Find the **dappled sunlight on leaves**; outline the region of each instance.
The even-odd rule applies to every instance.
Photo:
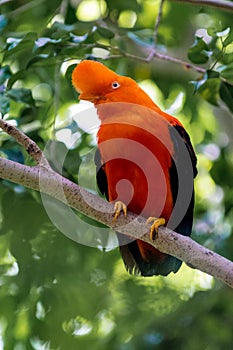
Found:
[[[162,109],[176,116],[184,125],[190,136],[197,154],[199,174],[195,181],[196,199],[193,238],[223,255],[232,258],[233,189],[232,112],[233,108],[232,69],[233,52],[232,35],[232,13],[178,2],[165,1],[162,18],[157,35],[156,53],[188,60],[187,64],[177,64],[156,58],[149,62],[143,61],[153,49],[155,19],[159,11],[159,1],[149,0],[101,0],[55,1],[2,1],[0,20],[0,58],[0,112],[5,119],[25,132],[44,150],[50,151],[51,166],[62,172],[64,176],[96,193],[95,169],[93,157],[99,120],[93,107],[85,101],[79,102],[71,82],[71,74],[75,65],[84,59],[99,59],[118,73],[132,77]],[[110,229],[107,235],[103,235],[103,226],[75,213],[89,228],[82,231],[78,225],[73,230],[88,239],[95,237],[97,249],[74,242],[57,230],[48,217],[39,194],[7,181],[0,182],[0,349],[64,350],[68,349],[119,350],[165,349],[180,350],[232,350],[232,292],[210,276],[183,264],[179,272],[165,277],[144,278],[127,274],[120,256],[116,237]],[[33,163],[24,149],[5,133],[0,133],[1,157],[29,165]],[[65,227],[71,223],[65,221],[63,207],[55,211]],[[204,69],[198,72],[190,67],[191,63]],[[61,154],[66,154],[63,164],[59,163]]]

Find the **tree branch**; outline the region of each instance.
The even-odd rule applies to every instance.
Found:
[[[51,169],[51,168],[47,160],[43,154],[43,153],[36,143],[32,140],[26,135],[18,129],[9,123],[0,118],[0,128],[1,128],[8,134],[14,138],[18,143],[24,147],[27,152],[36,162],[38,164],[47,168],[47,169]]]
[[[233,11],[233,3],[232,1],[218,0],[169,0],[172,1],[179,2],[190,3],[195,5],[204,6],[202,5],[208,6],[215,7],[219,8],[223,10]]]
[[[113,221],[113,213],[114,209],[112,204],[107,202],[60,175],[50,168],[42,166],[38,163],[37,165],[32,167],[16,163],[7,159],[0,158],[0,178],[4,179],[47,194],[53,197],[75,209],[81,213],[123,234],[137,239],[138,238],[150,244],[162,252],[172,255],[180,259],[189,265],[215,277],[233,288],[233,263],[229,260],[198,244],[188,237],[179,234],[164,227],[159,228],[157,238],[152,242],[149,238],[149,228],[146,224],[146,219],[129,212],[126,219],[121,215],[115,224]],[[10,129],[5,126],[9,123],[4,122],[6,131]],[[19,131],[18,140],[23,134]]]

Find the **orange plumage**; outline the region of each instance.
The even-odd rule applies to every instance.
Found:
[[[137,84],[133,79],[117,74],[99,62],[91,61],[83,61],[73,70],[72,81],[74,86],[80,94],[79,98],[93,102],[97,110],[101,123],[98,133],[98,151],[96,155],[97,181],[100,191],[105,194],[108,200],[114,202],[119,200],[125,203],[129,211],[148,217],[152,216],[165,218],[166,222],[173,224],[172,228],[185,235],[190,235],[192,226],[193,214],[193,178],[196,174],[196,157],[188,135],[180,122],[175,118],[163,112]],[[120,250],[127,269],[130,273],[138,273],[144,276],[159,275],[166,275],[172,271],[177,272],[182,262],[175,258],[160,252],[150,245],[140,240],[131,242],[118,233],[118,238],[121,245]],[[179,193],[183,192],[185,198],[180,198]]]

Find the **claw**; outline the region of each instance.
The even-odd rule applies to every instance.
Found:
[[[127,207],[123,202],[119,201],[117,201],[116,203],[115,201],[114,208],[114,215],[113,222],[117,222],[116,221],[119,216],[122,210],[125,217],[127,217]]]
[[[154,241],[158,232],[158,228],[161,226],[163,226],[166,222],[164,218],[149,217],[146,222],[146,224],[148,224],[152,222],[153,222],[150,229],[150,240]]]

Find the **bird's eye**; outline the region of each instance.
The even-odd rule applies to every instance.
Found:
[[[112,84],[112,88],[115,89],[119,88],[120,86],[120,84],[116,81],[115,80]]]

